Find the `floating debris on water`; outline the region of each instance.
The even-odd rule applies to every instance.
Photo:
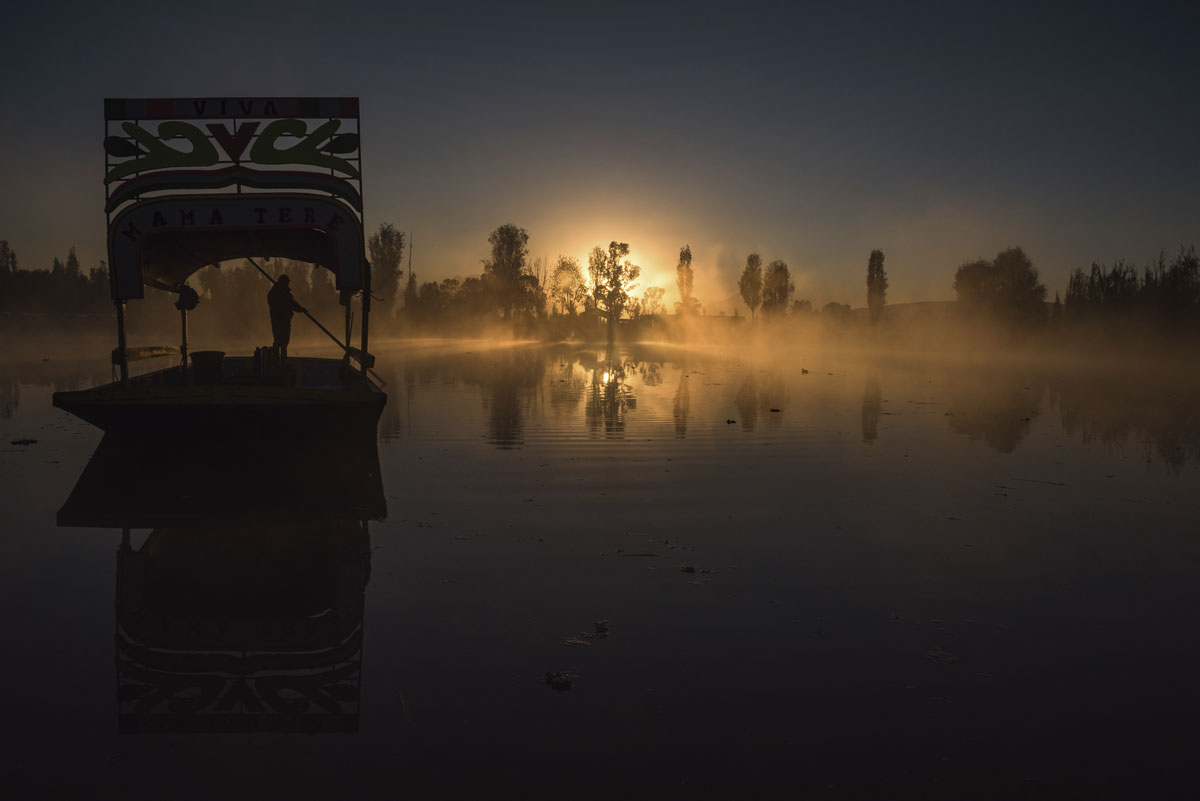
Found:
[[[948,664],[955,663],[959,661],[958,657],[952,653],[936,647],[926,652],[924,656],[927,660],[943,664]]]
[[[547,671],[541,679],[542,683],[557,691],[566,691],[572,688],[574,679],[578,678],[577,674],[561,671],[548,672]]]
[[[605,639],[611,632],[609,620],[605,619],[592,622],[594,631],[582,631],[564,639],[562,644],[566,646],[582,646],[586,647],[591,645],[593,640]]]

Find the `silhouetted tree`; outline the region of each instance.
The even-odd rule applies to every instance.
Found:
[[[73,279],[81,276],[81,270],[79,261],[76,254],[75,247],[70,247],[66,262],[64,266],[65,275],[69,278]]]
[[[634,288],[636,279],[640,274],[640,267],[631,263],[627,258],[630,248],[628,244],[612,241],[607,252],[599,246],[594,247],[589,256],[589,270],[593,284],[593,297],[598,305],[608,316],[610,342],[615,340],[615,333],[617,322],[629,301],[629,291]]]
[[[796,315],[811,314],[813,311],[813,304],[809,299],[804,298],[793,301],[791,308],[791,314]]]
[[[1158,316],[1161,322],[1169,327],[1175,327],[1188,320],[1194,325],[1200,324],[1200,262],[1194,247],[1182,248],[1175,260],[1168,266],[1164,252],[1160,253],[1156,262],[1144,272],[1141,305],[1148,310],[1158,310],[1149,314]]]
[[[835,302],[828,302],[821,310],[821,316],[825,321],[839,325],[846,325],[850,323],[853,317],[853,310],[849,305]]]
[[[681,313],[689,313],[693,310],[691,299],[694,275],[692,267],[692,254],[689,245],[684,245],[680,251],[677,266],[676,282],[680,297],[680,307]]]
[[[542,319],[546,317],[547,305],[549,301],[547,260],[543,257],[537,257],[533,261],[521,275],[519,281],[522,293],[522,308],[532,314],[535,319]]]
[[[552,302],[560,312],[572,316],[576,315],[578,307],[586,300],[588,290],[579,261],[572,257],[560,255],[554,268],[550,282],[550,291]]]
[[[33,270],[21,269],[15,253],[6,241],[0,241],[0,311],[42,315],[80,315],[109,309],[108,298],[107,269],[102,267],[103,281],[93,281],[91,272],[84,274],[74,248],[70,249],[66,262],[54,256],[50,269]]]
[[[643,306],[643,313],[650,315],[660,315],[664,313],[665,309],[663,299],[665,295],[665,290],[661,287],[648,287],[643,294],[642,304]]]
[[[1070,275],[1066,299],[1066,304],[1072,315],[1103,313],[1131,313],[1138,301],[1139,285],[1137,270],[1130,264],[1120,261],[1107,270],[1104,265],[1093,263],[1088,274],[1078,267]]]
[[[884,268],[884,253],[877,249],[871,252],[867,269],[867,297],[870,321],[873,324],[877,323],[883,312],[886,300],[886,291],[888,287],[886,272]]]
[[[89,270],[88,279],[90,287],[89,294],[95,299],[106,298],[109,294],[109,278],[107,265],[105,261],[101,260],[98,265]]]
[[[410,272],[408,278],[404,292],[404,308],[407,309],[415,310],[419,302],[419,293],[418,286],[414,272]]]
[[[405,246],[405,234],[396,230],[391,223],[382,223],[376,232],[368,238],[368,249],[371,266],[371,288],[373,297],[378,297],[385,316],[391,316],[397,306],[400,282],[403,272],[401,268]]]
[[[1118,261],[1110,268],[1093,262],[1089,273],[1078,267],[1071,274],[1065,299],[1064,318],[1069,324],[1084,320],[1109,322],[1137,316],[1154,327],[1175,329],[1182,323],[1200,324],[1200,262],[1193,248],[1182,249],[1177,259],[1168,264],[1164,253],[1143,271],[1140,281],[1136,269],[1128,262]]]
[[[783,260],[775,260],[768,265],[764,275],[762,297],[762,308],[765,315],[781,315],[786,313],[791,296],[795,289],[795,284],[791,281],[789,267]]]
[[[739,288],[742,299],[750,310],[753,318],[755,317],[757,308],[762,304],[763,296],[763,277],[761,263],[761,257],[756,253],[752,253],[747,256],[745,266],[739,280]]]
[[[526,263],[528,236],[525,230],[512,224],[505,224],[494,230],[488,240],[492,247],[491,258],[484,261],[484,274],[493,288],[497,307],[506,320],[511,318],[521,305],[523,290],[520,278],[525,271]]]
[[[11,248],[7,240],[0,240],[0,274],[10,273],[18,269],[18,263],[16,254]]]
[[[957,269],[954,285],[959,304],[970,314],[985,313],[1014,324],[1033,325],[1044,323],[1046,319],[1044,304],[1046,289],[1039,281],[1038,272],[1022,249],[1018,247],[1001,251],[994,261],[980,260],[964,264]]]

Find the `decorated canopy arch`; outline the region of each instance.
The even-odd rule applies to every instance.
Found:
[[[248,257],[280,257],[309,262],[333,271],[338,290],[363,290],[370,282],[364,254],[358,98],[187,98],[183,99],[105,99],[105,177],[109,259],[113,300],[142,298],[144,285],[176,290],[199,268],[226,260]]]

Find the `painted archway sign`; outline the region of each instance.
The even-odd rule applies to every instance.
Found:
[[[334,198],[300,194],[290,195],[258,194],[171,196],[149,199],[129,206],[112,219],[109,246],[116,299],[141,298],[145,284],[166,288],[180,285],[193,273],[206,266],[232,259],[248,257],[279,257],[304,261],[332,270],[338,290],[361,290],[364,282],[363,233],[359,219],[347,205]]]
[[[162,99],[105,99],[105,200],[114,300],[142,297],[142,285],[179,286],[192,272],[215,261],[250,256],[295,258],[323,266],[336,273],[338,289],[361,289],[364,281],[359,113],[358,98],[265,98],[215,97]]]

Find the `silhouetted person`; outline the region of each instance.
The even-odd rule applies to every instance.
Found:
[[[291,328],[292,317],[297,310],[303,312],[304,308],[295,301],[290,288],[290,277],[284,273],[277,281],[267,295],[271,324],[274,340],[274,346],[279,349],[281,362],[286,360]]]

